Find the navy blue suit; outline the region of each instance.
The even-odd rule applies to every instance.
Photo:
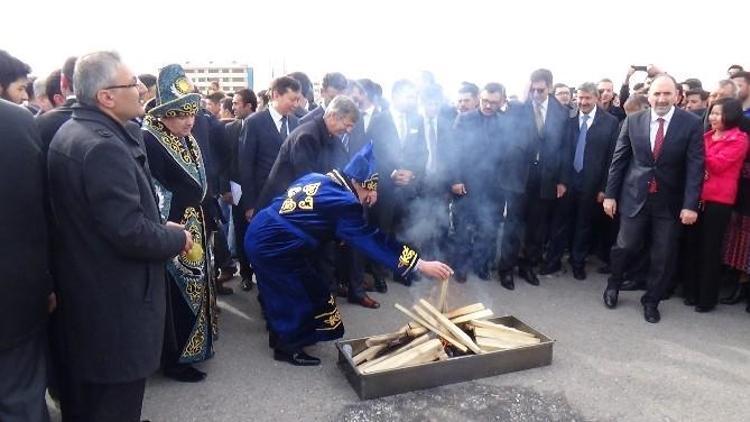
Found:
[[[284,140],[277,129],[269,110],[264,110],[248,117],[245,121],[240,140],[238,164],[242,194],[239,204],[241,210],[246,211],[257,207],[260,194],[264,186]],[[290,134],[298,125],[298,119],[290,114],[288,118],[288,128]]]
[[[609,165],[619,131],[619,123],[617,118],[601,109],[597,108],[592,122],[586,133],[586,137],[582,170],[578,173],[573,166],[580,129],[579,114],[569,119],[565,142],[566,146],[564,170],[568,172],[570,182],[566,195],[559,200],[555,212],[549,247],[545,260],[546,264],[551,267],[559,265],[566,247],[572,241],[570,258],[571,266],[579,268],[583,267],[592,242],[596,217],[601,213],[601,205],[597,200],[597,195],[605,190]]]

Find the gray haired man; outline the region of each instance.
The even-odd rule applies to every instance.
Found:
[[[78,104],[74,106],[72,118],[61,127],[52,140],[48,155],[48,172],[52,210],[56,220],[54,267],[55,271],[65,348],[63,352],[69,371],[62,387],[74,391],[61,399],[63,418],[78,421],[139,421],[146,378],[159,368],[165,324],[165,261],[192,247],[192,236],[176,223],[162,224],[139,130],[130,120],[144,113],[139,99],[142,85],[115,52],[98,52],[80,58],[75,66],[74,85]],[[75,404],[68,397],[76,397]]]

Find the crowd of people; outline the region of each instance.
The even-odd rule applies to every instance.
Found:
[[[372,310],[380,305],[368,292],[387,293],[389,281],[410,286],[424,276],[482,283],[495,279],[512,295],[517,277],[534,286],[554,282],[554,276],[569,271],[581,281],[593,270],[609,276],[602,298],[606,308],[616,308],[620,290],[640,290],[644,320],[660,322],[659,303],[677,294],[699,314],[748,300],[750,265],[750,73],[734,64],[717,86],[707,90],[695,77],[681,81],[656,66],[631,66],[619,91],[610,78],[570,85],[554,82],[551,70],[539,69],[530,74],[527,91],[512,97],[500,82],[462,83],[455,95],[448,95],[428,71],[419,81],[397,80],[387,92],[373,79],[350,79],[335,71],[324,76],[319,93],[302,71],[276,78],[265,91],[222,92],[219,81],[201,93],[178,65],[167,65],[156,74],[134,74],[115,52],[97,52],[69,59],[46,78],[30,79],[31,69],[21,60],[0,50],[0,143],[2,241],[6,251],[0,258],[0,421],[47,421],[45,390],[59,403],[64,421],[139,421],[146,379],[157,370],[177,382],[201,382],[207,375],[194,365],[211,358],[219,330],[217,295],[239,294],[225,284],[236,277],[243,292],[257,288],[275,359],[304,367],[321,363],[302,348],[344,334],[335,296]]]

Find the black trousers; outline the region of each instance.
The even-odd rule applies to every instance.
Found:
[[[83,383],[79,385],[81,401],[80,417],[79,422],[140,422],[146,379],[144,378],[132,382],[108,384],[94,383]]]
[[[499,273],[506,273],[512,271],[518,263],[519,256],[524,228],[525,212],[525,194],[507,191],[503,192],[504,203],[498,203],[501,210],[505,208],[505,217],[502,232],[500,258],[498,267]]]
[[[245,253],[244,246],[245,234],[249,224],[245,218],[244,211],[238,206],[232,206],[232,218],[233,218],[236,246],[237,259],[240,267],[240,274],[243,279],[251,279],[253,274],[252,268],[250,266]]]
[[[476,191],[454,201],[453,212],[455,233],[453,237],[452,260],[455,272],[466,274],[470,268],[477,272],[488,271],[494,263],[496,257],[498,232],[502,209],[500,205],[503,201],[499,197],[491,196],[489,191]]]
[[[47,385],[46,364],[47,342],[46,330],[42,329],[24,342],[8,350],[0,350],[0,421],[7,422],[44,422],[50,420],[45,400],[45,392]]]
[[[688,227],[685,234],[684,286],[686,298],[695,299],[699,306],[713,307],[718,303],[722,262],[722,248],[725,232],[731,216],[732,209],[729,205],[707,202],[695,225]]]
[[[671,212],[665,199],[660,193],[650,194],[643,207],[637,215],[633,217],[621,216],[620,227],[616,243],[612,250],[611,261],[612,274],[608,283],[608,289],[619,289],[626,268],[635,254],[641,251],[646,239],[651,239],[650,247],[643,251],[649,254],[650,260],[647,281],[647,291],[641,299],[642,304],[656,306],[662,299],[669,285],[671,277],[675,269],[676,254],[680,232],[682,228],[679,219]]]
[[[550,237],[549,246],[545,260],[547,266],[559,265],[566,248],[570,246],[570,263],[573,268],[583,268],[587,256],[592,247],[594,228],[594,219],[601,205],[596,200],[596,194],[588,194],[572,189],[557,201]]]

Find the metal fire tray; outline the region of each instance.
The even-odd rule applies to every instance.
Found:
[[[490,352],[479,355],[470,354],[441,361],[437,361],[364,375],[358,371],[351,357],[344,350],[344,345],[350,345],[353,356],[366,349],[365,338],[337,341],[336,346],[339,352],[338,364],[360,399],[369,399],[439,386],[549,365],[552,361],[554,340],[539,332],[513,316],[505,316],[488,320],[488,321],[506,325],[535,335],[541,342],[536,344],[512,349]]]

